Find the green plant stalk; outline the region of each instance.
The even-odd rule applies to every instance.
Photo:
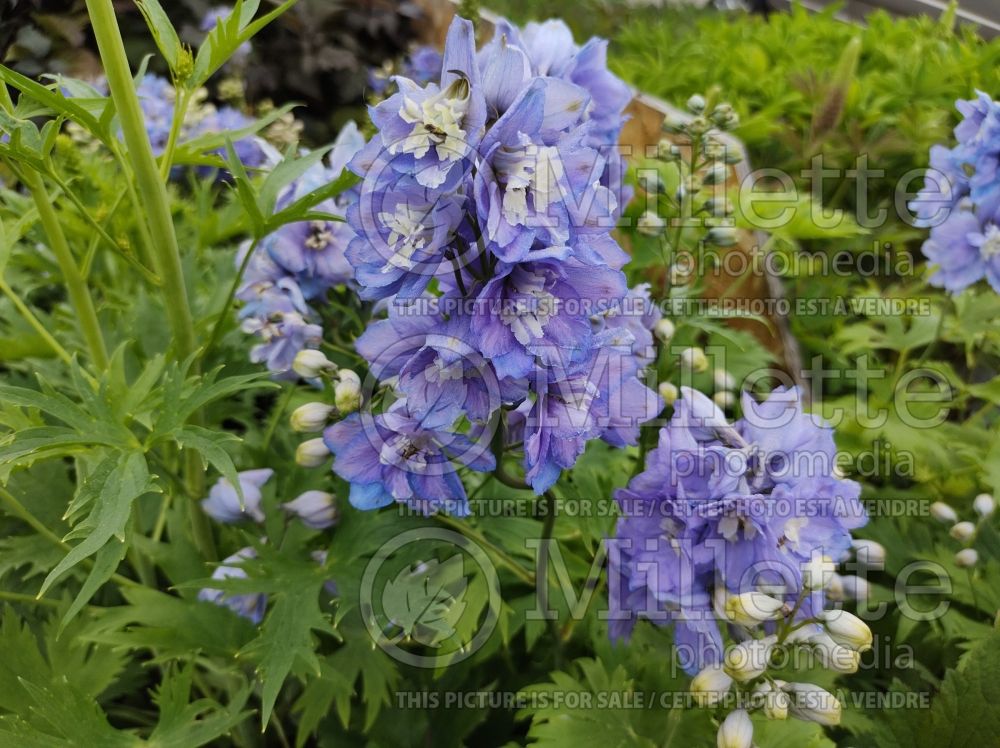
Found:
[[[72,357],[63,347],[49,332],[41,322],[1,276],[0,279],[0,292],[7,296],[18,311],[28,323],[62,361],[68,365],[72,365]]]
[[[160,177],[158,168],[145,127],[143,116],[111,0],[87,0],[86,3],[113,101],[118,112],[129,160],[134,171],[142,206],[147,215],[152,236],[158,237],[156,262],[159,276],[163,279],[166,311],[172,325],[178,358],[186,359],[195,349],[194,329],[177,240],[165,185]]]
[[[39,214],[39,218],[64,277],[70,299],[78,317],[78,324],[89,349],[93,363],[101,372],[108,367],[108,355],[89,289],[74,259],[50,198],[40,176],[29,168],[24,171],[21,177],[26,187],[31,193]],[[6,85],[0,83],[0,104],[9,113],[13,113],[14,105]]]
[[[142,208],[148,217],[150,234],[157,238],[155,258],[156,270],[162,280],[165,308],[172,327],[177,357],[182,360],[187,358],[196,350],[194,328],[177,239],[166,188],[151,147],[116,17],[112,0],[87,0],[86,4],[114,104],[118,112],[129,160],[134,172]],[[204,558],[215,559],[215,549],[210,524],[196,503],[190,502],[191,529],[196,543]],[[192,497],[200,496],[204,489],[204,474],[198,453],[187,451],[185,471],[189,493]]]
[[[22,172],[26,187],[32,195],[39,214],[39,218],[52,250],[60,267],[71,303],[77,316],[77,322],[88,348],[93,365],[100,371],[107,370],[109,362],[108,353],[90,292],[73,256],[53,205],[40,176],[29,169]]]

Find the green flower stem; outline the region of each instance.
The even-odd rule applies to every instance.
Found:
[[[41,322],[2,277],[0,277],[0,291],[9,298],[17,310],[37,333],[63,362],[68,365],[72,364],[72,357],[63,347],[49,332]]]
[[[30,169],[23,172],[25,185],[33,197],[43,229],[62,272],[71,303],[77,316],[77,322],[88,348],[93,365],[100,371],[107,370],[109,362],[108,353],[89,289],[75,261],[51,200],[39,175]]]
[[[34,595],[22,593],[11,592],[0,590],[0,600],[23,603],[40,605],[50,607],[57,607],[62,604],[58,601],[35,597]]]
[[[545,511],[541,535],[542,544],[545,549],[539,556],[536,575],[539,595],[538,608],[544,611],[548,610],[549,591],[548,568],[549,555],[548,548],[548,541],[552,540],[557,508],[556,498],[552,490],[547,490],[541,497]],[[562,647],[563,641],[557,619],[547,619],[547,624],[554,643],[553,655],[556,669],[560,669],[562,665]]]
[[[185,88],[179,88],[175,86],[175,102],[173,118],[165,147],[160,159],[160,177],[165,182],[168,178],[172,167],[177,143],[181,129],[183,125],[193,92]]]
[[[86,3],[113,101],[118,112],[129,160],[134,171],[141,203],[149,222],[150,232],[157,240],[154,249],[158,249],[156,259],[158,275],[163,279],[165,308],[172,326],[178,357],[185,360],[195,349],[194,328],[182,268],[180,254],[165,185],[161,178],[148,136],[122,39],[116,20],[112,0],[87,0]]]
[[[156,270],[162,280],[165,308],[172,327],[177,357],[183,361],[194,353],[196,345],[193,323],[167,191],[151,147],[120,31],[117,24],[112,0],[87,0],[86,4],[114,104],[118,112],[129,160],[134,172],[142,209],[148,217],[150,234],[157,239],[154,245]],[[214,539],[207,518],[195,502],[189,502],[189,511],[192,534],[202,556],[208,560],[216,557]],[[185,474],[189,495],[200,496],[204,490],[204,471],[197,453],[188,449],[185,455]]]

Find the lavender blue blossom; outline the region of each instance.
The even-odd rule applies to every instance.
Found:
[[[260,624],[266,612],[267,598],[266,594],[227,594],[223,589],[205,588],[198,592],[198,599],[229,608],[235,613],[249,620],[256,625]],[[247,572],[241,567],[242,562],[256,558],[256,553],[252,548],[247,547],[226,558],[212,573],[212,580],[241,579],[247,578]]]
[[[951,149],[939,145],[932,148],[930,154],[931,168],[927,174],[925,187],[911,205],[917,219],[917,225],[931,228],[930,236],[923,246],[924,255],[937,267],[929,281],[955,294],[985,278],[995,291],[1000,292],[1000,163],[1000,105],[980,91],[976,100],[956,102],[963,119],[954,130],[958,144]]]
[[[402,61],[396,74],[422,85],[438,79],[441,75],[443,58],[441,52],[431,45],[420,45],[413,49]],[[391,85],[390,75],[384,69],[374,69],[369,71],[368,79],[369,85],[374,93],[380,95],[385,93]]]
[[[274,474],[272,469],[258,469],[240,472],[238,476],[243,498],[242,505],[235,487],[226,478],[220,478],[210,491],[208,497],[201,502],[202,507],[206,513],[215,520],[222,523],[233,523],[248,519],[259,523],[264,521],[264,514],[260,507],[262,499],[262,488]]]
[[[617,620],[611,631],[614,637],[628,636],[637,617],[645,617],[662,624],[674,623],[676,641],[686,641],[699,656],[686,664],[692,671],[718,660],[722,643],[711,601],[721,596],[748,591],[758,584],[782,585],[792,604],[803,594],[803,567],[814,557],[828,555],[835,563],[849,556],[852,531],[867,522],[858,484],[835,476],[836,450],[829,427],[803,411],[798,390],[777,389],[761,404],[746,396],[743,401],[744,419],[732,425],[708,397],[684,387],[670,423],[660,431],[658,448],[648,453],[644,470],[615,495],[624,515],[618,522],[609,557],[611,570],[610,603]],[[824,608],[821,589],[807,596],[798,611],[802,617]]]
[[[456,472],[460,464],[474,471],[487,472],[495,468],[494,456],[467,436],[440,429],[427,428],[408,411],[404,401],[398,401],[385,413],[375,416],[354,414],[327,429],[324,435],[325,444],[336,457],[334,467],[337,474],[351,483],[349,502],[358,509],[374,509],[399,501],[427,514],[442,510],[460,517],[468,514],[468,503],[464,487]]]
[[[334,496],[324,491],[310,490],[301,494],[293,500],[281,505],[284,510],[295,516],[307,526],[313,529],[319,530],[326,529],[336,524],[339,516]]]
[[[303,349],[320,347],[323,331],[313,305],[335,286],[353,283],[353,269],[347,257],[347,248],[356,235],[345,221],[318,219],[287,224],[262,240],[250,258],[246,257],[251,245],[246,244],[236,258],[237,268],[247,263],[243,281],[236,298],[245,303],[239,313],[243,331],[262,339],[251,351],[251,361],[262,362],[279,377],[295,378],[291,370],[295,356]],[[280,210],[337,178],[364,143],[354,123],[349,123],[340,132],[324,162],[315,164],[283,190],[276,201],[276,208]],[[314,207],[314,212],[337,217],[344,217],[356,195],[349,190]]]
[[[439,80],[428,83],[396,77],[397,92],[370,110],[377,132],[348,167],[364,180],[346,218],[355,235],[347,253],[361,297],[386,303],[387,319],[375,321],[356,343],[377,383],[393,390],[394,405],[381,415],[358,414],[326,430],[326,444],[337,456],[333,470],[350,483],[352,504],[373,509],[399,500],[429,511],[468,512],[458,469],[494,470],[491,444],[523,449],[525,476],[536,492],[544,492],[577,460],[590,440],[601,438],[618,447],[636,443],[639,425],[662,410],[662,400],[642,383],[642,371],[649,362],[656,311],[646,308],[648,292],[630,292],[621,269],[628,257],[610,234],[622,207],[608,155],[597,149],[616,139],[629,89],[606,70],[602,41],[578,47],[559,23],[529,27],[523,36],[509,24],[477,55],[470,22],[456,17],[448,33]],[[494,437],[497,424],[506,421],[507,431]]]

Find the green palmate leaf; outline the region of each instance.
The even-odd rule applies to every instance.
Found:
[[[0,650],[5,654],[0,660],[0,709],[27,716],[32,703],[31,697],[20,684],[20,678],[29,678],[35,683],[45,684],[69,681],[85,695],[96,696],[106,689],[119,673],[124,663],[124,654],[117,654],[105,647],[95,647],[80,640],[75,629],[66,632],[65,636],[57,637],[55,617],[36,632],[20,621],[15,613],[8,609],[0,617]],[[39,642],[44,642],[44,654]]]
[[[278,695],[285,680],[290,674],[307,672],[314,676],[319,675],[320,666],[313,634],[314,630],[334,633],[331,623],[319,606],[320,593],[327,580],[322,570],[311,568],[293,570],[292,566],[286,566],[280,577],[281,588],[272,594],[272,606],[261,627],[260,636],[248,644],[241,653],[257,661],[257,672],[262,684],[262,724],[266,726],[270,718]]]
[[[220,132],[209,132],[178,144],[173,163],[180,165],[213,165],[222,166],[227,163],[214,152],[225,147],[227,141],[238,142],[263,130],[294,109],[295,104],[287,104],[272,111],[242,128]]]
[[[298,221],[313,220],[330,220],[343,221],[342,217],[326,214],[314,215],[311,209],[317,205],[343,192],[358,183],[359,179],[356,175],[345,170],[340,176],[333,181],[305,195],[270,217],[266,224],[266,233],[273,232],[285,224]]]
[[[878,724],[877,731],[878,745],[906,745],[915,748],[939,748],[943,746],[993,746],[1000,731],[1000,710],[995,709],[1000,700],[1000,681],[996,676],[1000,663],[1000,630],[992,634],[966,656],[958,669],[949,671],[930,710],[892,710],[885,713],[886,719]]]
[[[241,647],[251,641],[255,630],[251,623],[226,608],[193,599],[186,599],[141,586],[121,589],[127,605],[104,609],[100,618],[89,623],[82,638],[88,641],[121,649],[155,651],[160,660],[188,659],[193,651],[231,661]]]
[[[125,542],[120,542],[113,539],[96,552],[93,566],[79,592],[61,620],[60,625],[60,632],[65,628],[90,600],[100,587],[113,576],[126,553],[128,547]]]
[[[145,456],[139,452],[126,452],[116,455],[115,467],[102,476],[100,487],[94,485],[93,509],[86,519],[75,527],[69,538],[83,537],[82,541],[71,549],[63,559],[46,577],[39,594],[43,594],[51,585],[82,560],[96,553],[115,537],[124,544],[127,527],[135,500],[154,489]]]
[[[6,481],[13,467],[22,467],[51,458],[84,453],[96,446],[121,447],[118,438],[99,433],[81,434],[74,430],[58,427],[38,427],[25,430],[0,439],[0,482]]]
[[[381,648],[373,646],[370,636],[356,612],[345,619],[340,628],[345,638],[342,646],[324,661],[323,677],[331,682],[326,691],[333,694],[333,701],[340,721],[344,726],[349,725],[352,699],[355,695],[355,685],[361,680],[360,696],[366,710],[364,722],[365,730],[373,725],[382,708],[391,704],[391,695],[399,679],[399,673],[396,664]],[[327,673],[326,664],[341,677],[334,678]]]
[[[523,690],[529,699],[534,695],[536,705],[522,710],[521,716],[532,716],[532,722],[528,735],[537,745],[550,746],[583,747],[634,746],[638,748],[653,748],[660,743],[638,733],[632,722],[632,710],[625,708],[593,708],[598,694],[626,694],[634,691],[634,685],[621,665],[609,672],[599,660],[582,659],[575,662],[581,672],[582,680],[561,671],[550,673],[551,683],[534,684]],[[578,694],[578,700],[546,698],[545,694]]]
[[[111,136],[109,130],[81,104],[63,95],[55,86],[47,87],[5,66],[0,65],[0,79],[14,87],[30,98],[43,105],[56,114],[64,116],[82,126],[103,141],[107,142]]]
[[[436,647],[456,633],[456,625],[467,607],[464,599],[468,584],[464,572],[462,554],[457,554],[443,562],[433,559],[416,566],[402,568],[395,577],[386,583],[383,593],[383,605],[386,616],[402,629],[406,635],[427,646]]]
[[[264,179],[259,188],[258,195],[258,204],[263,215],[270,215],[273,211],[279,195],[284,188],[303,175],[309,169],[322,161],[333,146],[329,145],[322,148],[316,149],[304,155],[298,156],[291,153],[271,170]]]
[[[204,465],[210,465],[220,472],[233,487],[240,486],[237,470],[232,458],[223,446],[241,443],[241,439],[232,434],[212,430],[198,426],[189,425],[171,432],[172,438],[184,449],[191,449],[200,455]]]
[[[195,58],[193,74],[186,84],[193,89],[202,85],[238,50],[240,46],[295,4],[296,0],[287,0],[276,8],[257,19],[253,20],[259,6],[259,0],[237,0],[230,15],[226,18],[220,18],[215,28],[209,33],[199,49]]]
[[[41,574],[46,574],[57,564],[64,554],[60,547],[52,543],[49,539],[39,535],[16,535],[0,539],[0,579],[13,572],[23,569],[20,573],[21,580],[29,580]]]
[[[136,0],[136,4],[143,16],[161,53],[176,77],[179,60],[183,49],[177,33],[158,0]]]
[[[190,696],[193,668],[187,667],[166,677],[152,698],[160,710],[159,722],[149,737],[148,744],[157,748],[197,748],[225,735],[235,726],[251,715],[251,711],[243,710],[251,691],[249,684],[243,685],[224,707],[208,699],[200,699],[191,703]]]

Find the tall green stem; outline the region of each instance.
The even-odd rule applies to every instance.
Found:
[[[118,112],[129,160],[134,172],[142,206],[148,218],[150,233],[156,240],[155,262],[158,275],[162,278],[165,308],[172,327],[177,357],[186,360],[195,350],[196,344],[193,323],[167,191],[152,150],[114,10],[112,0],[87,0],[86,4],[113,101]],[[215,551],[211,528],[197,504],[192,502],[189,509],[192,532],[202,554],[207,558],[215,558]],[[186,456],[185,470],[189,492],[192,497],[203,495],[204,477],[199,455],[190,451]]]
[[[105,71],[111,95],[118,113],[130,161],[135,174],[143,209],[147,215],[152,236],[157,238],[156,262],[158,273],[163,280],[166,312],[170,320],[179,359],[187,358],[195,349],[194,328],[182,268],[179,249],[165,185],[162,181],[145,127],[143,116],[111,0],[87,0],[87,7]]]
[[[77,322],[89,350],[92,363],[101,372],[108,368],[109,358],[94,305],[87,285],[73,256],[53,205],[42,180],[36,172],[25,168],[23,175],[25,185],[32,195],[44,231],[61,270],[71,303],[77,316]]]
[[[62,272],[70,300],[76,314],[80,330],[88,347],[93,364],[100,371],[107,370],[109,359],[94,305],[86,282],[76,263],[41,176],[28,167],[21,178],[34,200],[43,229]],[[9,113],[13,114],[14,106],[6,84],[0,84],[0,105]]]

